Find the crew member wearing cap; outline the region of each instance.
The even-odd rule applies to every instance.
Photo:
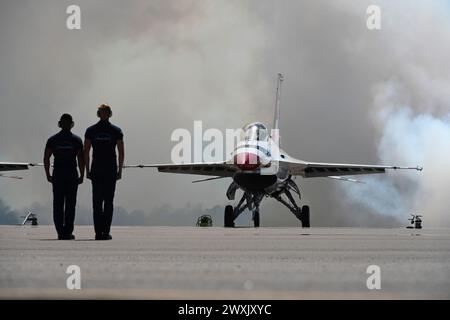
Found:
[[[53,191],[53,218],[59,240],[72,240],[76,238],[73,234],[74,227],[75,211],[78,186],[83,182],[84,172],[84,167],[83,146],[81,138],[71,132],[74,124],[71,114],[63,114],[58,123],[61,131],[49,138],[45,146],[44,159],[44,166],[48,182],[52,183]],[[53,171],[50,173],[50,159],[52,155],[54,158]],[[77,159],[78,163],[79,173],[77,171]]]
[[[101,119],[97,123],[86,130],[84,146],[84,159],[86,167],[86,177],[92,181],[94,227],[96,240],[111,240],[110,230],[113,214],[113,203],[116,185],[116,181],[121,179],[124,159],[124,149],[123,134],[120,128],[110,123],[109,119],[113,115],[109,105],[101,104],[97,111],[97,116]],[[92,163],[90,165],[90,152],[91,146],[93,150]],[[118,151],[118,160],[117,162],[116,147]]]

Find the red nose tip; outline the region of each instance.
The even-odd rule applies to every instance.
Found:
[[[234,158],[234,162],[237,167],[242,170],[253,170],[257,168],[261,165],[259,157],[256,154],[247,152],[237,154]]]

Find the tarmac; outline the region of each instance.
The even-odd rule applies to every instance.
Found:
[[[112,241],[94,241],[93,226],[75,226],[76,241],[58,241],[53,226],[0,226],[0,299],[368,299],[450,299],[450,229],[424,229],[420,230],[402,229],[323,228],[244,228],[226,229],[219,227],[112,227]],[[66,281],[72,275],[65,272],[70,265],[79,265],[81,289],[68,289]],[[369,289],[366,282],[372,274],[366,271],[371,264],[380,267],[380,289]]]

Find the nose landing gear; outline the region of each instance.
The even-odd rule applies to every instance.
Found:
[[[260,220],[259,205],[262,200],[265,194],[261,192],[256,192],[250,193],[252,192],[245,191],[242,197],[237,206],[233,208],[230,204],[225,207],[224,221],[224,226],[227,228],[231,228],[235,226],[234,221],[241,213],[247,209],[252,210],[252,218],[254,227],[260,227]]]

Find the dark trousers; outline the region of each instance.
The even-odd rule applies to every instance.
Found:
[[[117,170],[99,171],[93,171],[91,175],[93,199],[93,208],[94,228],[97,236],[102,236],[110,234],[110,227],[112,222],[113,212],[113,203],[116,185],[117,174]]]
[[[78,179],[77,175],[73,175],[63,176],[54,174],[52,182],[53,190],[53,220],[59,237],[64,237],[72,235],[74,228],[75,211],[78,185]]]

